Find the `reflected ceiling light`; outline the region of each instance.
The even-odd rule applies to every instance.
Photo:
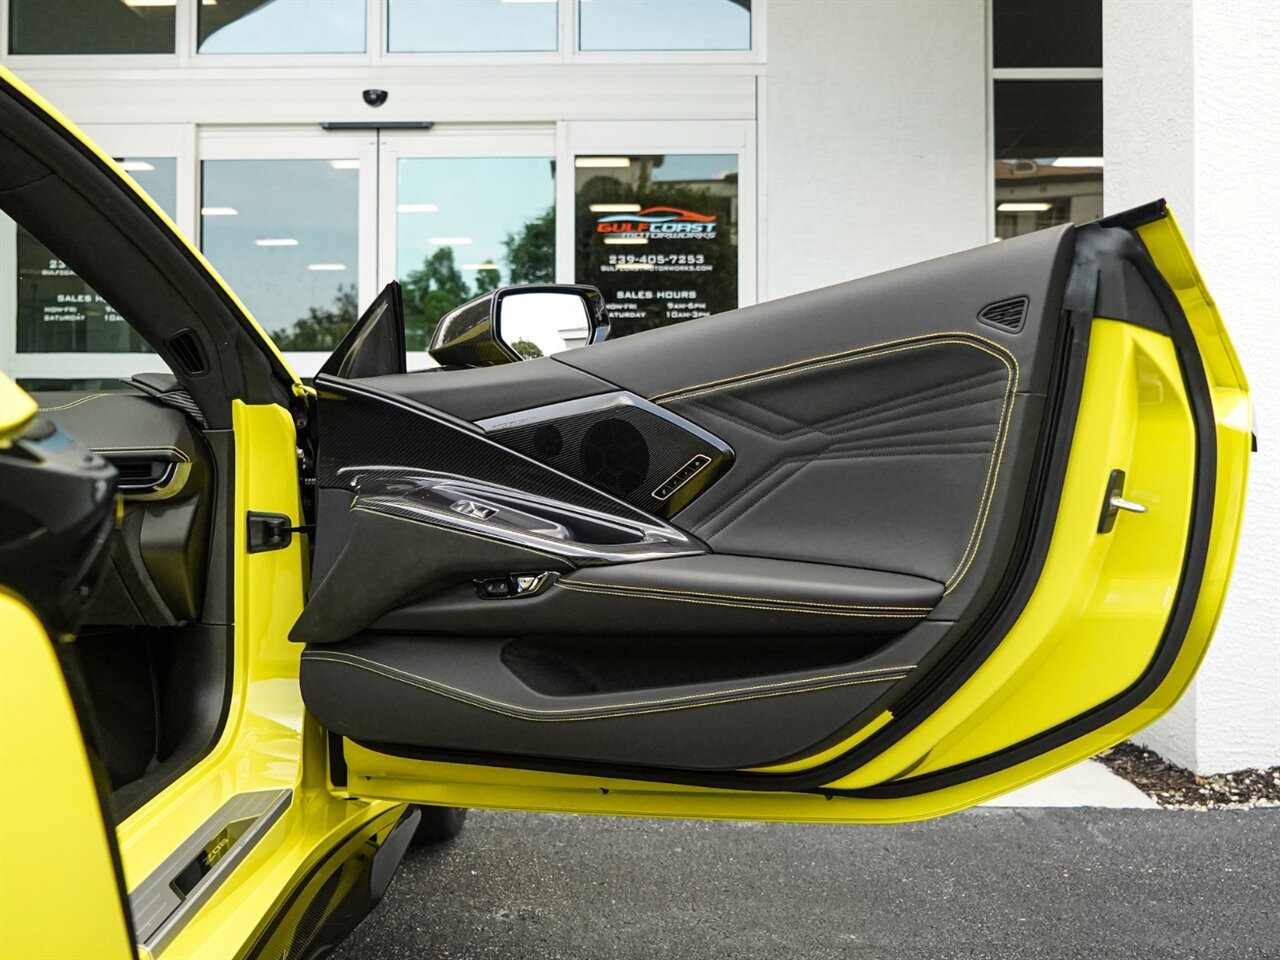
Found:
[[[314,263],[306,265],[306,269],[310,271],[342,271],[346,269],[346,265],[339,263]]]
[[[120,159],[119,164],[123,170],[131,172],[141,172],[154,171],[155,167],[149,162],[143,160],[129,159],[131,160]]]
[[[1060,157],[1055,159],[1050,162],[1050,166],[1055,167],[1088,168],[1102,168],[1104,165],[1104,158],[1100,156],[1080,156],[1078,157]]]
[[[652,270],[656,268],[653,264],[645,262],[638,262],[636,263],[620,263],[615,265],[615,269],[620,270]]]
[[[997,212],[1044,212],[1052,209],[1052,204],[1047,202],[1002,202],[997,207]]]
[[[469,237],[434,237],[427,241],[432,245],[443,246],[471,245],[474,241]]]
[[[575,158],[575,166],[579,168],[624,168],[631,166],[631,159],[627,157],[610,157],[602,156],[596,157],[583,156]]]
[[[597,213],[638,213],[641,209],[641,205],[636,203],[597,203],[589,205],[589,211]]]
[[[460,269],[467,270],[497,270],[499,269],[498,265],[492,262],[486,262],[480,263],[465,264],[461,265]]]
[[[607,237],[603,240],[605,244],[622,245],[649,244],[649,239],[645,237]]]
[[[406,203],[397,205],[396,209],[398,213],[437,213],[439,209],[437,205],[429,203]]]
[[[201,207],[201,214],[204,216],[231,216],[238,215],[238,211],[235,208],[222,206]]]
[[[279,247],[298,246],[299,240],[292,238],[261,238],[254,240],[255,245],[266,247]]]
[[[339,159],[330,161],[331,167],[336,170],[342,170],[359,169],[361,162],[357,159]]]

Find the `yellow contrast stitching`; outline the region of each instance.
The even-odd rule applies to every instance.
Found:
[[[100,453],[158,453],[162,452],[169,453],[176,457],[179,462],[190,462],[190,457],[182,450],[173,446],[161,445],[152,445],[150,446],[122,446],[92,447],[94,451]]]
[[[650,396],[651,402],[663,403],[673,399],[686,399],[691,392],[714,392],[703,388],[720,389],[741,383],[753,382],[756,378],[768,374],[787,375],[820,368],[834,363],[885,355],[881,348],[903,345],[902,349],[910,349],[935,343],[957,343],[977,347],[973,341],[979,341],[995,349],[1016,363],[1016,358],[996,342],[981,336],[960,331],[948,331],[888,341],[849,350],[819,356],[679,388]]]
[[[105,393],[98,393],[89,395],[67,403],[50,407],[39,407],[38,412],[45,413],[63,411],[93,400],[105,397],[116,396],[117,394]],[[119,396],[130,396],[127,394],[118,394]]]
[[[442,523],[435,523],[424,520],[417,520],[384,512],[371,507],[357,505],[358,501],[354,501],[349,511],[359,511],[399,521],[414,523],[425,526],[430,526],[451,533],[474,538],[493,544],[529,552],[564,564],[571,563],[567,558],[538,550],[538,549],[473,532],[464,530]]]
[[[993,448],[978,516],[960,562],[947,579],[944,597],[953,591],[966,574],[976,555],[983,535],[1002,461],[1007,438],[1008,426],[1012,416],[1020,374],[1016,357],[1012,357],[1014,366],[1011,372],[1012,383],[1007,392],[998,430],[999,441]]]
[[[851,685],[899,680],[912,670],[913,666],[888,667],[823,676],[791,682],[792,686],[830,680],[834,682],[782,690],[783,684],[762,684],[725,690],[720,694],[699,694],[622,704],[569,708],[544,708],[524,707],[487,697],[353,654],[336,651],[337,656],[307,651],[303,659],[330,662],[359,669],[467,704],[515,718],[539,722],[564,722],[638,715],[714,706],[747,700],[802,693]],[[596,716],[546,716],[550,714],[583,713],[595,711]],[[719,698],[706,703],[686,703],[710,696]],[[631,710],[633,706],[647,709]]]
[[[575,584],[558,581],[555,586],[573,591],[625,597],[636,599],[648,599],[671,602],[679,602],[744,609],[807,614],[817,616],[834,616],[882,619],[893,618],[920,620],[924,613],[883,613],[806,609],[796,607],[776,606],[760,603],[753,605],[689,597],[661,596],[649,595],[645,593],[581,587]]]
[[[742,596],[691,590],[682,590],[626,584],[608,584],[575,579],[570,585],[592,587],[611,590],[669,594],[679,597],[702,597],[807,607],[818,607],[851,610],[892,610],[929,612],[933,608],[925,606],[842,604],[757,596]],[[569,584],[560,583],[561,587]]]
[[[956,331],[950,331],[876,344],[851,352],[831,354],[683,388],[652,396],[649,400],[659,403],[689,399],[735,386],[762,382],[841,363],[889,355],[935,345],[960,345],[979,350],[994,357],[1005,365],[1007,373],[1005,397],[997,427],[997,439],[993,446],[977,514],[961,558],[945,582],[944,597],[953,591],[967,573],[980,545],[999,473],[1020,377],[1020,367],[1016,356],[988,338]]]

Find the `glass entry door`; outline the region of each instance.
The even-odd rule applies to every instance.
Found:
[[[536,127],[509,127],[489,130],[437,128],[429,134],[402,135],[384,134],[379,148],[379,284],[398,279],[403,287],[410,369],[428,365],[426,350],[440,318],[455,306],[506,284],[550,282],[555,281],[556,145],[554,126]]]

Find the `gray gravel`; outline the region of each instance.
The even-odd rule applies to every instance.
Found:
[[[1280,809],[1202,812],[986,808],[926,823],[877,827],[706,823],[473,812],[462,838],[441,848],[410,851],[383,902],[337,952],[341,960],[460,958],[715,958],[853,958],[947,960],[1066,958],[1280,958]]]

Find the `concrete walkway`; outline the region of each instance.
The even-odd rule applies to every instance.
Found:
[[[1135,786],[1117,775],[1099,761],[1087,760],[991,801],[983,806],[1006,807],[1076,807],[1122,809],[1158,809],[1158,804]]]

